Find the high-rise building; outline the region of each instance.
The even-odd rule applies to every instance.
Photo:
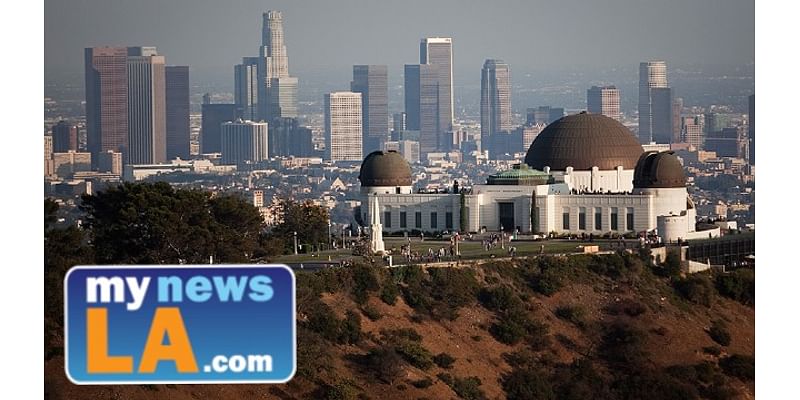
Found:
[[[44,176],[48,177],[54,175],[55,172],[54,167],[52,155],[53,155],[53,137],[45,134],[44,139]]]
[[[699,150],[703,150],[704,140],[703,124],[699,116],[695,116],[691,117],[682,117],[682,142],[685,142]]]
[[[258,120],[258,71],[259,57],[244,57],[242,63],[234,66],[234,95],[235,103],[239,109],[239,111],[243,118],[250,120]]]
[[[393,131],[393,135],[396,135],[403,131],[407,130],[407,115],[404,111],[400,113],[394,113],[392,123]]]
[[[683,106],[683,98],[678,97],[674,97],[672,105],[672,141],[669,143],[677,143],[681,142],[681,133],[682,125],[681,121]]]
[[[673,131],[673,117],[672,112],[673,108],[672,93],[672,88],[653,88],[650,90],[651,96],[651,108],[652,112],[651,119],[651,124],[652,130],[651,141],[662,144],[668,144],[672,141]]]
[[[188,159],[190,155],[190,129],[189,118],[190,110],[189,87],[189,66],[165,66],[166,84],[166,157],[170,160],[179,157],[182,159]]]
[[[537,108],[528,108],[526,112],[526,125],[541,124],[549,124],[565,116],[565,109],[562,107],[540,106]]]
[[[491,137],[502,132],[507,132],[511,130],[510,77],[509,66],[501,60],[487,59],[484,64],[481,73],[481,98],[480,102],[481,122],[481,142],[484,146],[491,142]],[[490,158],[494,157],[490,150]]]
[[[640,143],[647,144],[653,141],[653,129],[652,88],[668,88],[666,69],[666,63],[663,61],[651,61],[640,63],[639,78],[639,102],[638,106],[639,122],[639,137]]]
[[[88,151],[95,157],[100,153],[108,150],[121,151],[125,154],[128,144],[128,88],[127,67],[128,49],[124,47],[94,47],[85,49],[85,80],[87,143]]]
[[[70,150],[77,151],[78,149],[78,128],[76,125],[68,123],[67,121],[61,120],[51,128],[53,152],[66,152]]]
[[[349,92],[333,92],[324,95],[326,147],[326,159],[332,161],[359,161],[363,160],[362,145],[362,102],[361,93]]]
[[[165,60],[163,56],[157,55],[155,47],[129,47],[127,61],[128,99],[128,157],[123,161],[127,164],[154,164],[166,162],[166,141]]]
[[[92,159],[91,153],[83,152],[69,151],[64,153],[57,152],[53,153],[53,164],[56,175],[62,178],[67,178],[71,177],[73,173],[83,171],[91,171]]]
[[[122,155],[120,152],[116,152],[109,150],[105,152],[99,154],[98,167],[99,171],[103,172],[107,172],[116,175],[122,175],[123,168],[122,159]]]
[[[438,66],[429,64],[416,64],[412,65],[405,65],[405,106],[407,129],[419,132],[420,156],[425,160],[427,153],[437,151],[439,143],[439,107],[441,103],[439,99],[439,81]]]
[[[389,139],[388,118],[388,74],[386,65],[353,65],[353,79],[351,83],[351,91],[362,94],[362,104],[363,154],[367,154],[383,148],[383,143]]]
[[[745,158],[748,152],[747,149],[748,143],[744,127],[727,127],[720,130],[707,133],[704,144],[704,150],[716,152],[718,157],[724,157]]]
[[[259,118],[268,121],[274,118],[291,117],[297,117],[297,95],[298,83],[297,78],[289,77],[288,60],[284,37],[282,13],[278,11],[263,12],[262,39],[259,56],[258,71],[258,100]]]
[[[619,121],[621,117],[620,110],[620,97],[619,90],[614,86],[605,86],[601,87],[593,86],[587,90],[587,112],[601,114]]]
[[[270,157],[283,157],[287,156],[304,157],[312,156],[314,153],[314,148],[312,140],[312,131],[308,128],[300,126],[297,118],[287,118],[281,118],[273,119],[269,126],[269,153]]]
[[[268,159],[268,124],[265,122],[253,122],[253,121],[237,119],[236,121],[222,123],[221,128],[221,141],[222,163],[226,165],[235,165],[240,166],[258,163],[264,160]]]
[[[749,148],[749,152],[748,156],[750,165],[755,165],[755,94],[748,96],[748,130]]]
[[[704,115],[705,128],[704,132],[708,135],[715,132],[719,132],[726,128],[730,127],[730,115],[714,112],[709,112]]]
[[[452,131],[454,118],[453,75],[453,67],[452,38],[432,37],[421,39],[420,46],[420,64],[436,65],[438,76],[438,132],[441,133]]]
[[[200,145],[201,153],[205,154],[212,153],[218,153],[222,151],[221,142],[221,125],[225,122],[235,121],[240,117],[235,104],[218,104],[204,103],[202,106],[202,117],[200,139]]]

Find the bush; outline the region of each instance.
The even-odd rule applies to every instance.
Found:
[[[426,377],[422,379],[413,381],[411,384],[415,387],[417,388],[424,389],[433,385],[433,383],[432,379]]]
[[[729,346],[731,341],[731,335],[724,322],[718,320],[713,322],[708,332],[709,336],[717,343],[723,346]]]
[[[622,299],[622,300],[612,303],[606,307],[606,312],[612,315],[619,315],[624,314],[633,317],[639,316],[647,311],[647,307],[643,304],[637,301],[630,299]]]
[[[744,269],[740,269],[730,273],[718,275],[716,281],[716,287],[720,294],[740,302],[745,305],[754,306],[755,302],[755,271]]]
[[[677,292],[686,299],[694,303],[706,306],[710,306],[714,298],[715,291],[712,283],[708,277],[704,274],[698,273],[675,281],[674,286]]]
[[[739,378],[743,380],[755,380],[755,357],[735,354],[720,360],[719,364],[725,374],[731,376]]]
[[[311,331],[318,333],[324,338],[330,341],[338,341],[339,337],[340,322],[329,306],[321,301],[316,301],[314,307],[310,307],[308,318],[306,325]]]
[[[719,346],[708,346],[703,348],[703,352],[712,356],[718,357],[721,354],[722,350]]]
[[[324,389],[324,400],[353,400],[357,399],[359,393],[353,382],[346,380],[339,380],[338,382],[328,385]]]
[[[395,305],[397,297],[400,293],[397,286],[394,282],[388,281],[384,283],[384,284],[380,293],[380,299],[385,303],[389,305]]]
[[[446,353],[441,353],[433,357],[434,363],[440,367],[447,369],[452,368],[453,363],[455,362],[455,358],[450,355]]]
[[[593,255],[589,263],[588,268],[597,274],[606,276],[615,280],[626,281],[630,281],[640,274],[643,269],[643,265],[642,260],[637,257],[627,253],[614,253],[616,254],[598,255]]]
[[[467,400],[475,400],[486,399],[485,395],[479,387],[481,384],[480,378],[474,377],[462,378],[455,378],[450,385],[451,389],[461,398]]]
[[[494,311],[506,311],[520,307],[522,303],[511,288],[507,286],[498,286],[500,287],[486,288],[482,289],[478,294],[478,298],[482,305],[489,310]]]
[[[426,313],[436,320],[446,319],[453,320],[458,316],[457,312],[459,308],[470,304],[475,301],[478,285],[474,275],[474,271],[467,269],[445,268],[432,268],[428,270],[428,275],[414,267],[403,267],[397,274],[403,278],[406,285],[403,289],[403,293],[406,303],[417,311]]]
[[[354,300],[359,305],[364,304],[367,300],[370,292],[378,290],[379,284],[374,267],[368,264],[361,263],[357,263],[351,268],[353,283],[353,285],[351,293]]]
[[[400,356],[412,365],[423,370],[428,369],[433,366],[433,362],[431,353],[421,345],[421,337],[417,332],[412,329],[407,328],[405,329],[398,329],[386,331],[382,331],[383,338]]]
[[[666,259],[664,263],[664,271],[668,277],[677,277],[681,274],[681,269],[680,250],[672,250],[667,252]]]
[[[370,319],[371,321],[375,321],[379,320],[382,316],[380,312],[377,308],[372,306],[368,304],[367,304],[362,307],[362,311],[366,317]]]
[[[585,318],[586,312],[584,308],[578,305],[565,305],[563,306],[559,306],[555,311],[555,315],[559,318],[572,323],[577,326],[582,328],[585,327]]]
[[[344,319],[341,324],[339,336],[339,342],[346,344],[356,344],[360,342],[362,334],[361,331],[361,318],[359,314],[348,309],[345,319]]]
[[[646,355],[643,348],[646,336],[644,332],[634,326],[621,321],[617,321],[606,327],[602,340],[601,347],[601,351],[604,358],[611,364],[617,364],[622,367],[628,367],[634,369],[644,361]]]
[[[449,373],[445,373],[444,372],[437,374],[437,378],[438,378],[443,382],[449,386],[453,383],[453,377]]]
[[[521,369],[517,368],[510,373],[503,376],[502,381],[502,387],[506,394],[506,398],[510,400],[518,400],[536,399],[547,400],[556,398],[552,387],[547,377],[542,373],[530,368],[525,368]]]
[[[401,364],[402,360],[399,354],[390,346],[381,346],[383,347],[374,348],[369,351],[365,358],[367,367],[376,374],[377,378],[387,383],[391,384],[402,375],[402,371]]]
[[[556,371],[553,377],[553,385],[556,393],[555,398],[562,400],[605,399],[613,398],[607,381],[594,367],[591,361],[584,359],[576,359],[573,363]]]

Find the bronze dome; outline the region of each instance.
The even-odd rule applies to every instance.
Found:
[[[596,166],[601,170],[611,170],[621,166],[626,169],[633,169],[644,149],[630,131],[618,121],[600,114],[583,113],[564,117],[548,125],[536,138],[530,146],[524,162],[534,169],[541,170],[549,166],[551,170],[562,171],[571,166],[576,170],[589,170]]]
[[[651,151],[641,155],[634,172],[634,188],[681,188],[686,186],[686,177],[681,162],[672,151],[659,152]]]
[[[360,170],[359,178],[361,186],[368,187],[391,186],[412,186],[411,168],[408,163],[400,154],[395,151],[374,151],[367,156],[362,163]]]

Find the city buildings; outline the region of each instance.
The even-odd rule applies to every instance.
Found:
[[[122,153],[109,150],[99,154],[98,165],[98,170],[101,172],[105,172],[110,173],[114,175],[121,176],[123,172]]]
[[[490,59],[485,61],[481,73],[481,94],[480,103],[481,125],[481,139],[482,149],[489,150],[490,158],[495,158],[495,150],[488,144],[492,143],[492,137],[503,132],[509,132],[512,127],[511,121],[510,78],[509,66],[501,60]]]
[[[166,161],[166,105],[165,92],[166,88],[165,69],[165,57],[157,54],[155,47],[129,47],[127,61],[128,125],[128,147],[127,158],[123,150],[124,163],[139,164],[162,163]]]
[[[748,156],[750,165],[755,165],[755,94],[748,96],[748,128],[749,148],[749,152]]]
[[[301,157],[308,157],[316,155],[312,140],[312,130],[299,125],[297,118],[291,118],[287,117],[274,119],[269,126],[269,153],[270,157],[284,157],[288,156]]]
[[[716,152],[717,157],[723,157],[746,158],[748,153],[748,142],[744,126],[725,128],[721,130],[707,133],[705,139],[704,146],[704,150]]]
[[[406,124],[407,130],[419,132],[420,156],[424,159],[428,153],[437,151],[439,147],[439,130],[440,114],[439,107],[441,103],[439,96],[440,91],[439,86],[440,82],[438,69],[438,65],[422,64],[407,65],[405,67],[405,102]]]
[[[673,100],[671,88],[651,88],[651,115],[650,119],[652,132],[651,137],[651,142],[667,144],[671,143],[673,136]]]
[[[691,117],[682,117],[682,142],[686,143],[698,150],[702,150],[704,143],[704,133],[702,121],[699,116],[695,116]]]
[[[561,118],[565,115],[565,109],[562,107],[540,106],[537,108],[528,108],[526,111],[526,125],[539,124],[549,124]]]
[[[167,159],[173,159],[177,157],[184,159],[188,159],[190,155],[190,117],[189,66],[165,66],[166,86],[166,155]]]
[[[654,130],[653,121],[653,97],[652,89],[657,88],[668,88],[666,69],[666,63],[663,61],[650,61],[640,63],[639,76],[639,101],[638,105],[639,123],[639,137],[640,143],[646,144],[654,141],[653,134]],[[661,93],[660,100],[664,100],[667,95],[666,93]],[[671,111],[671,100],[669,106]]]
[[[430,37],[421,39],[420,44],[420,64],[437,65],[438,81],[438,131],[440,135],[446,132],[452,131],[454,118],[453,77],[453,65],[452,38],[438,37]],[[449,150],[449,148],[439,148],[442,150]],[[439,146],[447,146],[440,143]]]
[[[367,154],[372,151],[382,149],[384,143],[389,139],[388,114],[388,74],[386,65],[353,65],[353,79],[351,83],[351,91],[362,94],[362,118],[363,144],[362,154]]]
[[[237,106],[234,104],[220,104],[204,103],[202,106],[202,118],[200,138],[200,149],[202,154],[217,153],[221,152],[221,123],[233,121],[240,117],[237,111]]]
[[[268,124],[265,122],[256,122],[238,119],[235,121],[221,123],[221,141],[222,163],[226,165],[233,165],[242,166],[254,164],[260,162],[269,158],[268,147]]]
[[[363,158],[362,154],[362,98],[360,93],[342,91],[325,94],[324,98],[326,150],[325,159],[332,161],[359,161]]]
[[[294,77],[290,77],[289,73],[287,49],[284,43],[283,18],[281,12],[271,10],[262,14],[262,38],[257,69],[258,73],[258,99],[259,119],[269,121],[274,118],[291,117],[297,117],[297,98],[298,80]]]
[[[618,89],[614,86],[603,86],[602,87],[594,86],[587,90],[587,112],[601,114],[619,121],[621,117],[620,110],[620,94]]]
[[[78,128],[76,125],[68,123],[67,121],[61,120],[51,128],[52,142],[52,151],[57,152],[78,151]]]

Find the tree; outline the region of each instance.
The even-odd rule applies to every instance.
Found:
[[[216,263],[245,262],[250,260],[259,247],[259,237],[263,224],[257,209],[241,198],[230,196],[211,197],[210,193],[198,190],[175,189],[165,182],[151,183],[125,183],[91,195],[84,195],[81,209],[86,212],[85,223],[98,263],[123,264],[194,264],[207,263],[212,255]]]
[[[279,205],[279,213],[281,217],[281,222],[272,228],[270,236],[284,239],[285,250],[289,251],[293,250],[294,231],[297,233],[298,244],[313,244],[328,243],[330,239],[328,236],[328,226],[329,216],[328,211],[324,207],[313,204],[310,200],[301,203],[287,197],[280,200]]]

